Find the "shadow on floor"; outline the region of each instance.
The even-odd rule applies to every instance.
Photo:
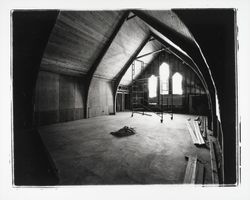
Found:
[[[59,180],[56,173],[55,168],[49,156],[37,130],[30,130],[26,131],[15,131],[14,134],[14,180],[13,184],[17,186],[37,186],[54,185],[58,184]]]

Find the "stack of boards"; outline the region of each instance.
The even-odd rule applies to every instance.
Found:
[[[186,168],[185,175],[183,183],[188,184],[203,184],[204,182],[205,167],[204,166],[197,158],[197,156],[190,156],[186,157],[188,161]],[[206,119],[200,120],[200,117],[197,118],[193,120],[189,119],[186,121],[187,127],[188,129],[193,142],[196,145],[204,145],[205,143],[204,139],[202,137],[207,138],[206,133]],[[219,184],[219,181],[217,164],[216,160],[214,142],[210,139],[208,140],[209,144],[210,153],[211,161],[212,181],[213,184]],[[201,126],[200,128],[199,124],[200,122]],[[201,132],[202,129],[202,134]]]
[[[186,121],[187,127],[188,129],[193,142],[196,145],[201,145],[205,144],[205,142],[201,134],[200,128],[197,120],[188,120]]]
[[[204,164],[200,162],[196,155],[194,156],[186,156],[187,160],[188,160],[185,172],[185,176],[183,182],[185,184],[204,184],[205,168]],[[210,139],[209,142],[210,154],[211,160],[212,184],[219,184],[219,180],[217,164],[215,154],[214,146],[214,142]]]

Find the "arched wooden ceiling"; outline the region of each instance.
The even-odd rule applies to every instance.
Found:
[[[55,72],[67,74],[82,75],[87,73],[100,52],[101,52],[103,47],[105,43],[109,38],[112,33],[113,28],[115,27],[121,17],[124,11],[61,11],[58,17],[53,30],[51,34],[46,48],[44,54],[41,64],[41,69]]]
[[[123,72],[129,68],[128,62],[134,55],[140,45],[154,32],[154,34],[160,33],[159,37],[164,40],[167,38],[174,43],[186,50],[189,54],[203,70],[199,73],[205,75],[205,80],[209,85],[211,91],[214,91],[213,84],[208,70],[206,64],[192,35],[175,13],[170,10],[158,11],[145,11],[133,10],[134,18],[130,11],[129,19],[122,21],[125,11],[61,11],[56,22],[48,42],[41,64],[41,69],[60,73],[80,75],[91,75],[89,84],[91,84],[91,77],[95,76],[111,80],[115,80],[118,74],[124,74]],[[155,40],[147,43],[138,54],[138,56],[148,51],[154,51],[162,48],[161,44]],[[129,75],[126,75],[122,81],[123,84],[129,84]],[[149,63],[154,57],[154,55],[147,57],[144,63]],[[113,37],[114,29],[122,22],[121,26]],[[111,37],[111,45],[106,45],[107,48],[104,52],[105,46]],[[99,55],[101,61],[95,63]]]
[[[100,53],[111,35],[114,29],[126,11],[61,11],[58,17],[48,42],[41,64],[40,69],[53,72],[74,75],[83,75],[87,74]],[[150,36],[150,27],[139,18],[135,16],[130,11],[130,19],[125,20],[102,59],[94,71],[93,76],[113,80],[122,69],[131,56],[145,39]],[[155,40],[146,44],[139,54],[142,55],[160,49],[162,44]],[[141,59],[145,64],[149,63],[153,59],[155,55],[151,55]],[[131,80],[131,76],[126,75],[121,83],[128,84]]]
[[[140,45],[148,36],[149,38],[150,32],[149,27],[140,19],[137,17],[125,21],[122,26],[102,60],[99,65],[94,75],[95,76],[103,77],[110,80],[114,79],[116,75],[120,72],[122,68]],[[144,48],[143,47],[143,52],[147,51],[148,52],[156,50],[160,48],[160,44],[156,42],[152,41],[152,42],[146,44]]]

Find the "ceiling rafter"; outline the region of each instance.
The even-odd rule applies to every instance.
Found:
[[[142,56],[137,56],[136,59],[137,60],[146,56],[148,56],[154,54],[159,53],[166,50],[164,49],[166,48],[162,48],[157,50],[141,55]]]
[[[134,18],[135,17],[137,16],[135,14],[131,14],[133,15],[127,17],[126,21],[127,21]]]

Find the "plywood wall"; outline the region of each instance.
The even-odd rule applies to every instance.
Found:
[[[145,70],[137,79],[145,78],[149,78],[152,74],[159,77],[159,66],[164,62],[169,65],[170,73],[170,83],[169,87],[171,88],[171,77],[177,72],[181,74],[183,78],[182,82],[183,94],[181,95],[173,95],[173,99],[171,95],[164,95],[162,100],[159,94],[160,90],[158,88],[158,98],[155,99],[155,104],[156,102],[160,106],[163,101],[164,109],[169,110],[173,104],[173,112],[178,112],[196,114],[203,114],[207,112],[208,107],[207,100],[207,96],[205,92],[204,88],[200,80],[194,71],[190,67],[185,64],[178,58],[172,54],[166,52],[162,52],[153,60]],[[143,95],[147,97],[149,95]],[[147,93],[147,88],[146,91]]]
[[[35,110],[35,117],[37,125],[42,125],[55,123],[75,120],[83,118],[84,102],[84,91],[83,78],[76,77],[57,74],[52,72],[40,71],[38,77],[36,85]]]
[[[102,115],[106,115],[111,114],[114,112],[113,109],[113,96],[111,82],[105,79],[98,78],[94,77],[90,86],[89,91],[88,113],[88,117],[93,117]]]

